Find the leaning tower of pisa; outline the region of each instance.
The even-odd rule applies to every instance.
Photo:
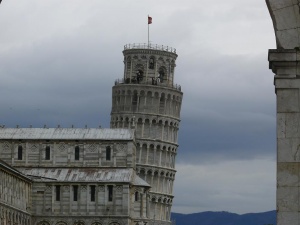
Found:
[[[141,44],[133,44],[124,46],[124,74],[122,79],[118,79],[113,87],[112,100],[111,123],[111,128],[129,128],[135,123],[137,148],[136,155],[136,168],[138,175],[151,185],[151,190],[148,197],[147,216],[153,224],[170,224],[170,217],[173,198],[173,185],[176,171],[175,168],[175,162],[178,146],[178,133],[180,118],[180,112],[183,93],[180,86],[174,83],[175,60],[177,59],[176,49],[165,46]]]

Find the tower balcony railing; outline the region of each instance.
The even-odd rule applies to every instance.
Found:
[[[150,44],[146,43],[135,43],[133,44],[127,44],[124,46],[124,50],[131,49],[151,49],[165,51],[173,53],[176,53],[176,49],[168,46],[154,44],[148,43]]]
[[[138,81],[133,79],[132,80],[128,79],[124,80],[125,79],[118,79],[116,80],[115,81],[115,85],[132,84],[138,84],[153,85],[157,86],[173,88],[179,91],[181,91],[181,86],[177,84],[170,84],[166,82],[161,82],[157,80],[151,79],[153,80],[142,80]]]

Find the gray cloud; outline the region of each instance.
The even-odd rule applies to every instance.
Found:
[[[123,46],[128,43],[147,42],[147,15],[153,16],[153,22],[150,26],[150,39],[152,43],[168,45],[176,48],[179,55],[176,70],[176,83],[180,84],[184,92],[184,100],[181,113],[182,119],[179,136],[178,169],[175,185],[176,200],[173,209],[178,212],[191,212],[211,210],[222,210],[241,212],[274,209],[275,192],[267,192],[271,188],[275,188],[272,163],[275,157],[275,98],[272,74],[268,69],[267,54],[268,48],[275,48],[275,41],[271,20],[263,1],[218,0],[213,2],[209,0],[200,1],[194,0],[155,0],[147,2],[132,0],[125,0],[121,2],[105,1],[94,1],[84,2],[77,0],[72,1],[52,0],[20,2],[16,0],[2,1],[0,8],[0,106],[0,123],[12,127],[18,124],[26,128],[31,124],[36,127],[61,125],[68,128],[73,124],[77,127],[82,127],[86,124],[90,127],[102,126],[109,127],[111,100],[111,88],[115,79],[123,77]],[[233,184],[228,186],[221,176],[228,176],[234,169],[241,171],[237,177],[231,178]],[[254,189],[238,185],[239,180],[244,182],[243,174],[255,185]],[[258,201],[266,192],[268,196],[265,204]],[[187,189],[186,184],[199,179],[195,186]],[[190,173],[190,167],[207,173]],[[242,162],[247,166],[240,170],[240,164],[235,162]],[[259,170],[253,170],[258,162]],[[264,171],[262,180],[261,171]]]

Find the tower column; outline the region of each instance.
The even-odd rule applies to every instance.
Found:
[[[299,170],[300,164],[300,154],[299,150],[300,142],[300,94],[300,65],[300,52],[293,49],[290,50],[286,49],[269,50],[269,56],[270,68],[275,74],[274,78],[275,92],[277,96],[276,102],[277,106],[277,185],[276,201],[277,215],[277,225],[283,225],[287,224],[294,225],[298,225],[300,216],[299,207],[299,203],[300,196],[299,192],[300,176]]]

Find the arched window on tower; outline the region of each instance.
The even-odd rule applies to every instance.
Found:
[[[137,69],[136,78],[137,83],[140,83],[143,79],[143,74],[144,74],[143,70],[139,69],[138,71]]]
[[[149,69],[154,69],[154,58],[152,55],[149,60]]]
[[[158,81],[161,83],[163,83],[166,78],[165,79],[166,73],[166,69],[164,67],[160,67],[159,72]]]

